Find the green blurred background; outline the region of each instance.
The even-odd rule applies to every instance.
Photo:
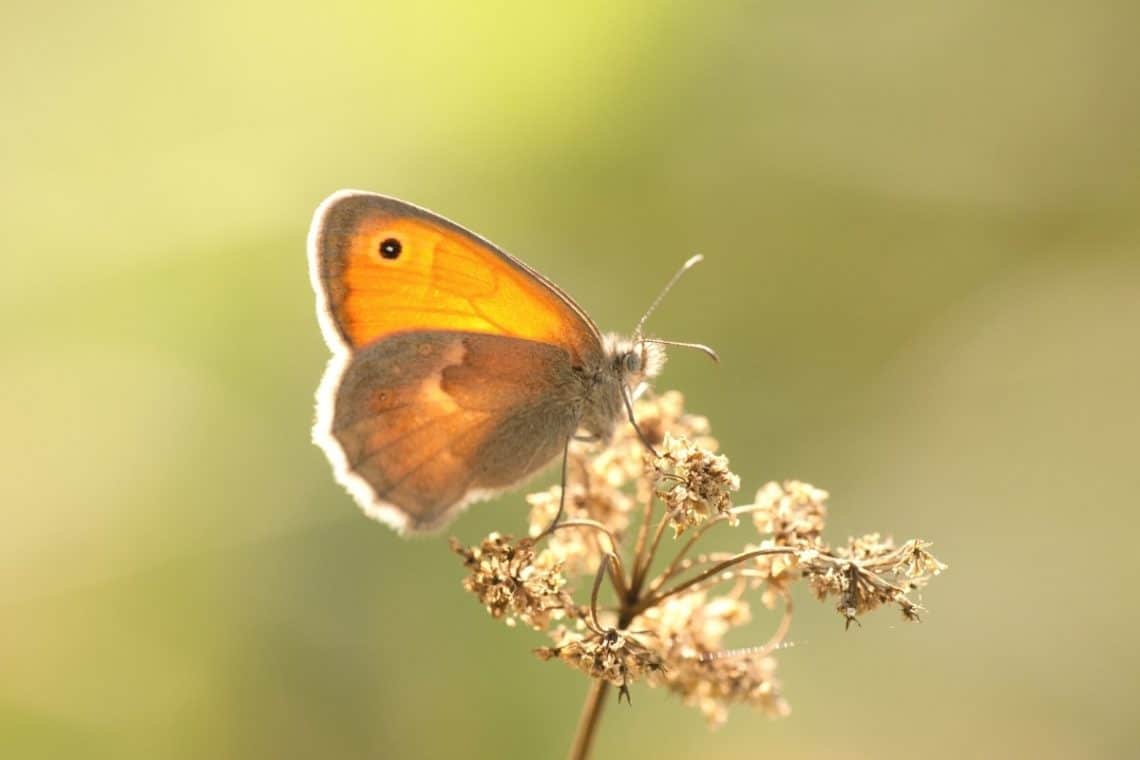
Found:
[[[715,344],[722,367],[677,351],[658,387],[684,389],[693,410],[708,414],[748,493],[770,478],[800,477],[832,491],[832,538],[873,530],[928,537],[952,569],[929,588],[925,622],[907,626],[888,610],[848,633],[829,607],[802,601],[780,668],[793,716],[773,722],[740,708],[719,733],[662,692],[636,688],[633,709],[610,707],[599,736],[600,757],[1125,757],[1136,753],[1137,729],[1137,424],[1140,420],[1140,11],[1130,2],[575,3],[572,12],[531,4],[324,3],[317,7],[245,0],[180,4],[7,1],[0,12],[0,211],[3,221],[0,548],[0,757],[559,758],[567,749],[587,682],[575,672],[531,657],[538,635],[494,624],[460,588],[461,567],[445,546],[450,532],[471,543],[491,529],[520,530],[524,511],[519,494],[470,512],[443,536],[408,542],[358,513],[309,439],[313,392],[327,356],[314,316],[303,247],[312,209],[332,190],[351,186],[396,195],[441,212],[515,252],[574,294],[604,328],[629,330],[671,271],[695,250],[708,255],[652,319],[658,335]],[[736,645],[757,643],[775,622],[763,617]]]

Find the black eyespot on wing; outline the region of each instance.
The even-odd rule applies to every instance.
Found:
[[[395,259],[399,257],[402,251],[402,246],[399,240],[392,238],[387,238],[380,244],[379,249],[380,255],[386,259]]]

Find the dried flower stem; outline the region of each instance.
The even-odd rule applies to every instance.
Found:
[[[648,493],[641,523],[639,527],[634,551],[633,570],[634,575],[630,582],[631,593],[635,595],[640,591],[645,574],[648,570],[647,566],[643,569],[644,555],[650,522],[652,518],[654,495],[652,489],[646,489]]]
[[[569,755],[570,760],[588,760],[602,712],[610,690],[610,683],[601,679],[592,679],[589,691],[583,706]]]
[[[688,552],[712,525],[725,521],[724,517],[718,516],[708,521],[694,530],[693,534],[677,553],[663,572],[650,584],[649,591],[654,593],[666,582],[678,572],[681,564]]]
[[[731,508],[725,513],[716,515],[694,529],[693,533],[683,546],[678,551],[664,571],[651,582],[649,590],[654,593],[666,582],[681,571],[681,565],[688,552],[704,535],[713,526],[730,521],[731,517],[749,513],[757,510],[758,506],[754,503]]]
[[[786,547],[771,547],[748,551],[736,555],[718,564],[666,591],[645,597],[632,606],[632,613],[636,615],[670,597],[688,589],[697,584],[714,577],[724,571],[749,559],[757,557],[775,555],[796,555],[796,550]]]
[[[600,634],[604,632],[598,621],[597,608],[598,595],[602,581],[610,567],[610,555],[605,555],[595,577],[591,593],[590,606],[590,620],[592,624],[594,632]]]
[[[657,553],[665,529],[675,514],[667,510],[659,521],[647,555],[644,562],[639,580],[638,591],[640,591],[647,577]]]
[[[611,579],[618,597],[624,599],[629,595],[629,589],[625,577],[625,571],[619,553],[620,545],[612,532],[599,522],[589,519],[582,518],[564,520],[551,527],[535,540],[540,540],[548,537],[557,531],[565,528],[584,527],[591,528],[601,532],[609,539],[610,549],[604,554],[615,564],[615,570],[610,572]]]
[[[600,523],[594,520],[582,518],[576,519],[566,519],[550,527],[548,531],[536,538],[536,541],[548,537],[558,530],[575,527],[588,527],[602,532],[610,540],[610,551],[615,552],[619,550],[620,545],[613,533]]]

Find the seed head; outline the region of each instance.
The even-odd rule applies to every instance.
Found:
[[[613,628],[608,628],[599,632],[588,629],[584,632],[572,632],[562,628],[554,634],[559,643],[555,646],[536,648],[535,653],[540,659],[547,660],[556,658],[588,675],[624,688],[636,681],[646,677],[657,677],[662,671],[664,666],[661,658],[657,653],[640,642],[635,634]]]
[[[567,608],[573,606],[572,600],[563,590],[566,583],[561,564],[549,554],[536,555],[532,541],[525,539],[516,543],[510,537],[492,533],[476,547],[466,549],[452,538],[451,548],[463,558],[468,574],[463,583],[465,589],[476,595],[492,617],[505,619],[508,625],[514,625],[517,620],[537,630],[543,630]]]
[[[740,478],[729,470],[727,456],[717,455],[682,436],[676,437],[667,433],[662,444],[664,451],[654,462],[659,497],[670,511],[670,519],[675,536],[717,514],[729,514],[732,506],[731,494],[740,489]]]

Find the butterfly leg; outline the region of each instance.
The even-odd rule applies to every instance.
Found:
[[[655,458],[660,456],[638,425],[634,414],[632,402],[628,390],[623,388],[622,394],[622,398],[625,405],[629,420],[640,441],[645,447]]]
[[[576,438],[572,435],[567,441],[564,449],[561,468],[561,474],[560,497],[558,510],[555,516],[549,525],[535,537],[536,541],[546,536],[555,530],[564,513],[567,487],[568,471],[568,458],[570,443]]]

